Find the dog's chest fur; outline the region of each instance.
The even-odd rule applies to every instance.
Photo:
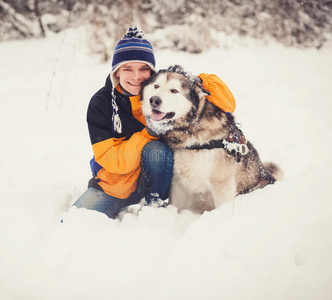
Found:
[[[189,191],[193,193],[201,193],[207,191],[211,189],[211,176],[215,167],[213,163],[215,160],[216,152],[207,150],[200,151],[192,150],[178,150],[174,152],[174,180],[180,181],[183,186]]]

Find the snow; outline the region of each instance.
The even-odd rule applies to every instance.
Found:
[[[85,190],[90,174],[89,163],[92,153],[85,121],[87,105],[92,94],[103,85],[110,68],[109,63],[101,63],[99,57],[90,55],[87,50],[84,30],[71,29],[44,39],[5,42],[0,44],[0,81],[1,167],[0,254],[0,296],[2,300],[105,299],[129,300],[152,299],[217,299],[238,300],[247,299],[332,300],[332,258],[332,207],[329,192],[332,165],[330,155],[331,145],[332,53],[330,49],[306,50],[287,48],[271,42],[266,44],[250,40],[240,40],[218,36],[222,47],[198,54],[162,50],[156,53],[158,68],[165,68],[173,64],[182,64],[194,73],[215,73],[225,81],[233,92],[237,101],[235,116],[246,136],[257,148],[263,161],[273,161],[281,166],[285,175],[282,181],[247,195],[239,196],[234,201],[201,216],[185,211],[178,213],[174,207],[160,208],[145,207],[138,215],[126,213],[121,220],[112,220],[97,212],[70,207]]]

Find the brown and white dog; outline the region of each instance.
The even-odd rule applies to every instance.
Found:
[[[188,209],[196,213],[201,213],[220,207],[223,203],[233,200],[237,195],[247,193],[273,183],[281,177],[281,170],[277,165],[272,163],[262,164],[256,150],[251,143],[246,141],[240,130],[236,126],[233,116],[224,112],[205,98],[211,93],[204,89],[200,82],[193,80],[182,72],[177,72],[161,70],[147,81],[142,90],[142,110],[148,126],[155,132],[162,135],[161,139],[174,150],[174,173],[169,202],[180,210]]]

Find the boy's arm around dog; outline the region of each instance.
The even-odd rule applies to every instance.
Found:
[[[216,75],[210,74],[201,73],[198,77],[202,80],[202,86],[212,94],[208,96],[207,95],[207,99],[225,112],[230,113],[234,113],[236,106],[236,101],[232,93],[226,84]]]

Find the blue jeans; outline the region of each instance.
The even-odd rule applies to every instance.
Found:
[[[145,145],[142,151],[141,164],[142,170],[138,180],[136,189],[127,199],[120,199],[109,195],[100,190],[90,187],[88,189],[73,205],[79,208],[85,208],[98,211],[107,214],[110,218],[114,218],[122,208],[131,205],[138,204],[144,196],[148,204],[159,199],[164,200],[168,198],[168,194],[172,179],[173,173],[173,152],[166,144],[160,141],[151,141]]]

